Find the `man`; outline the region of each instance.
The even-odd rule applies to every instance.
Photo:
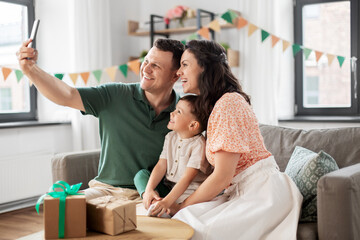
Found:
[[[80,110],[84,114],[90,114],[99,118],[99,127],[101,143],[101,152],[98,172],[98,176],[89,182],[90,188],[85,190],[86,199],[109,195],[141,201],[133,183],[133,178],[140,169],[147,169],[151,170],[156,163],[160,154],[165,136],[168,132],[167,126],[169,119],[169,115],[175,108],[176,103],[179,97],[172,88],[178,78],[177,73],[184,48],[183,44],[179,41],[167,39],[158,39],[148,53],[140,69],[140,83],[129,84],[115,83],[106,84],[91,88],[73,88],[62,81],[46,73],[36,65],[38,54],[36,50],[27,47],[31,40],[25,41],[17,53],[20,66],[23,72],[34,84],[39,91],[50,100],[60,105],[66,106]]]

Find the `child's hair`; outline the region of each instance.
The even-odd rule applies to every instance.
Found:
[[[207,120],[208,118],[203,110],[198,108],[196,102],[198,101],[199,97],[195,95],[185,95],[179,99],[179,101],[182,100],[188,102],[191,106],[191,112],[195,117],[198,122],[199,122],[200,126],[200,132],[202,132],[206,130],[207,126]]]

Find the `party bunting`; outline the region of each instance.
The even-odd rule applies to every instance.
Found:
[[[197,33],[194,33],[192,34],[186,39],[191,40],[196,40],[198,36]]]
[[[316,59],[316,61],[317,63],[323,54],[323,52],[315,51]]]
[[[232,23],[234,22],[234,18],[235,20],[238,16],[239,15],[234,12],[235,11],[230,10],[227,12],[229,12],[231,20],[231,24]]]
[[[128,64],[129,67],[131,71],[132,71],[137,75],[139,75],[140,69],[140,64],[139,60],[132,60],[134,61],[130,61]]]
[[[239,17],[237,21],[237,29],[240,29],[244,27],[248,24],[248,21],[242,17]]]
[[[206,27],[202,27],[201,29],[197,31],[198,34],[204,38],[208,40],[210,40],[210,38],[209,29]]]
[[[329,67],[332,63],[335,57],[335,56],[331,54],[327,54],[328,62]]]
[[[101,75],[102,75],[102,71],[100,70],[96,70],[92,72],[96,79],[98,83],[100,83]]]
[[[341,56],[337,56],[337,57],[340,67],[342,67],[343,63],[345,59],[345,58]]]
[[[181,40],[181,43],[184,45],[186,45],[186,40]]]
[[[70,73],[69,76],[72,81],[74,85],[76,85],[77,79],[79,74],[77,73]]]
[[[15,72],[17,80],[17,82],[21,82],[20,81],[23,76],[23,75],[22,71],[16,69]]]
[[[248,37],[249,37],[259,28],[257,26],[251,23],[249,23],[248,26]]]
[[[312,51],[311,49],[305,48],[303,50],[305,56],[305,60],[307,60],[310,55]]]
[[[233,24],[231,23],[233,23],[233,19],[232,16],[228,10],[226,13],[225,11],[225,13],[221,15],[221,19],[222,18],[229,23]]]
[[[107,68],[105,70],[109,76],[111,80],[112,81],[114,82],[116,74],[117,67],[115,66]]]
[[[91,72],[83,72],[81,73],[80,74],[80,75],[83,80],[86,86],[86,84],[87,84],[90,73]]]
[[[261,31],[261,35],[262,41],[261,39],[262,42],[269,37],[270,34],[264,30],[262,28]]]
[[[274,47],[280,39],[281,38],[279,38],[274,35],[271,36],[272,42],[272,47]]]
[[[297,44],[293,44],[292,46],[293,52],[293,56],[295,57],[297,53],[301,50],[301,46]]]
[[[55,77],[61,80],[63,79],[64,74],[54,74]]]
[[[3,66],[2,71],[4,77],[4,81],[6,81],[7,77],[9,76],[12,71],[12,69],[4,67]]]
[[[124,64],[119,66],[119,70],[121,71],[124,76],[124,77],[128,77],[127,76],[128,67],[127,64]]]
[[[219,21],[215,19],[216,20],[214,20],[208,24],[208,27],[214,31],[219,32],[220,32],[220,28],[221,30],[220,26]]]

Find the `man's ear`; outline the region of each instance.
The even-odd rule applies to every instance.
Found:
[[[176,70],[172,79],[171,82],[175,83],[180,77],[177,75],[177,70]]]
[[[194,121],[191,122],[189,126],[189,129],[192,131],[197,131],[200,127],[200,123],[199,122],[194,120]]]

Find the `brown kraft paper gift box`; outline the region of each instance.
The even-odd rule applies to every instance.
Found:
[[[101,197],[90,200],[87,203],[87,225],[89,229],[105,233],[111,235],[115,235],[135,229],[136,229],[136,203],[132,201],[119,199],[109,196],[104,196],[106,197]]]
[[[71,195],[66,197],[65,218],[65,229],[64,238],[86,237],[86,202],[85,195]],[[59,198],[54,198],[48,195],[44,200],[44,231],[45,239],[58,239],[58,235],[59,213]]]

